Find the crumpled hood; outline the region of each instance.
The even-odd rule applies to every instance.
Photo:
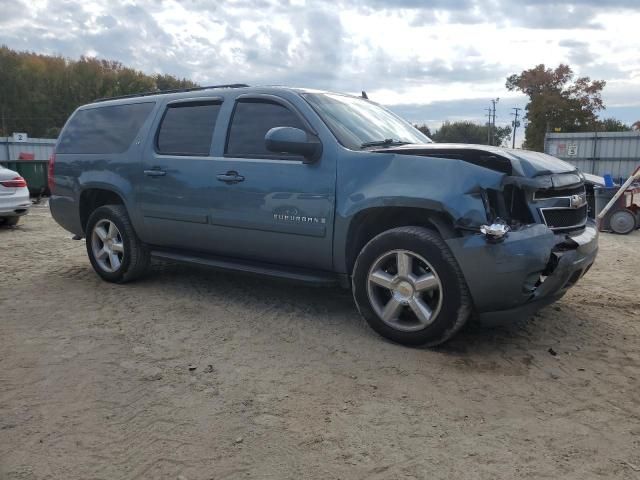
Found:
[[[374,149],[373,151],[384,153],[458,159],[468,161],[475,164],[512,175],[530,178],[566,173],[577,173],[577,168],[566,162],[547,154],[525,150],[509,149],[483,145],[461,144],[449,144],[434,143],[430,144],[414,144]]]
[[[562,173],[573,173],[577,172],[577,168],[569,163],[547,154],[543,153],[525,150],[504,149],[503,154],[511,159],[513,163],[519,163],[519,169],[513,168],[519,170],[528,177],[533,177],[542,175],[546,175]]]

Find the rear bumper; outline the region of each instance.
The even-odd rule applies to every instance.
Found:
[[[52,216],[58,224],[68,231],[76,235],[80,236],[84,235],[79,215],[79,209],[77,203],[70,197],[56,195],[52,194],[49,201],[49,205]]]
[[[480,234],[460,239],[453,239],[448,242],[462,269],[473,299],[476,318],[485,325],[503,324],[531,316],[535,311],[557,300],[586,273],[595,260],[598,248],[598,234],[594,224],[590,222],[582,233],[576,236],[556,235],[543,225],[533,225],[510,233],[503,243],[489,245]]]
[[[0,196],[0,217],[19,216],[27,214],[31,206],[31,203],[28,189],[25,187],[18,189],[14,194]]]

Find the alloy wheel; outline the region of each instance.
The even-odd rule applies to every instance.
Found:
[[[374,262],[369,272],[367,282],[367,291],[370,302],[375,312],[383,322],[395,329],[409,332],[423,329],[434,322],[442,306],[442,284],[434,268],[421,256],[414,252],[406,250],[393,250],[382,255]]]
[[[122,264],[124,253],[124,248],[122,236],[115,223],[107,219],[102,219],[96,223],[92,231],[91,242],[92,250],[94,257],[100,268],[107,272],[111,273],[117,271]]]

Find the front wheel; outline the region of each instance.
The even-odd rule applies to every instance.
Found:
[[[91,263],[95,271],[106,281],[120,283],[131,281],[139,277],[145,273],[150,262],[149,250],[137,237],[124,206],[120,205],[106,205],[95,210],[88,219],[86,231],[86,248]]]
[[[353,271],[352,282],[354,298],[360,312],[371,327],[382,336],[399,343],[410,345],[424,345],[433,346],[447,341],[464,325],[471,311],[471,300],[465,280],[455,259],[447,246],[438,234],[423,227],[399,227],[382,233],[371,240],[360,252]]]

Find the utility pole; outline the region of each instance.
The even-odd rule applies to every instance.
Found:
[[[497,98],[492,100],[493,114],[493,120],[492,125],[493,125],[492,129],[492,133],[491,137],[492,137],[491,145],[495,144],[495,139],[496,119],[496,105],[499,101],[499,98]]]
[[[494,136],[496,116],[496,105],[499,101],[499,97],[495,99],[491,99],[492,104],[491,108],[485,109],[488,113],[488,141],[487,139],[489,145],[493,145],[494,141]]]
[[[519,117],[519,111],[523,109],[517,107],[513,107],[512,109],[516,113],[511,113],[511,115],[514,115],[514,119],[512,123],[513,128],[512,141],[512,148],[516,149],[515,148],[515,141],[517,128],[520,126]]]
[[[487,126],[487,145],[491,145],[491,132],[492,112],[492,108],[488,108],[484,110],[488,112],[485,116],[488,117]]]

